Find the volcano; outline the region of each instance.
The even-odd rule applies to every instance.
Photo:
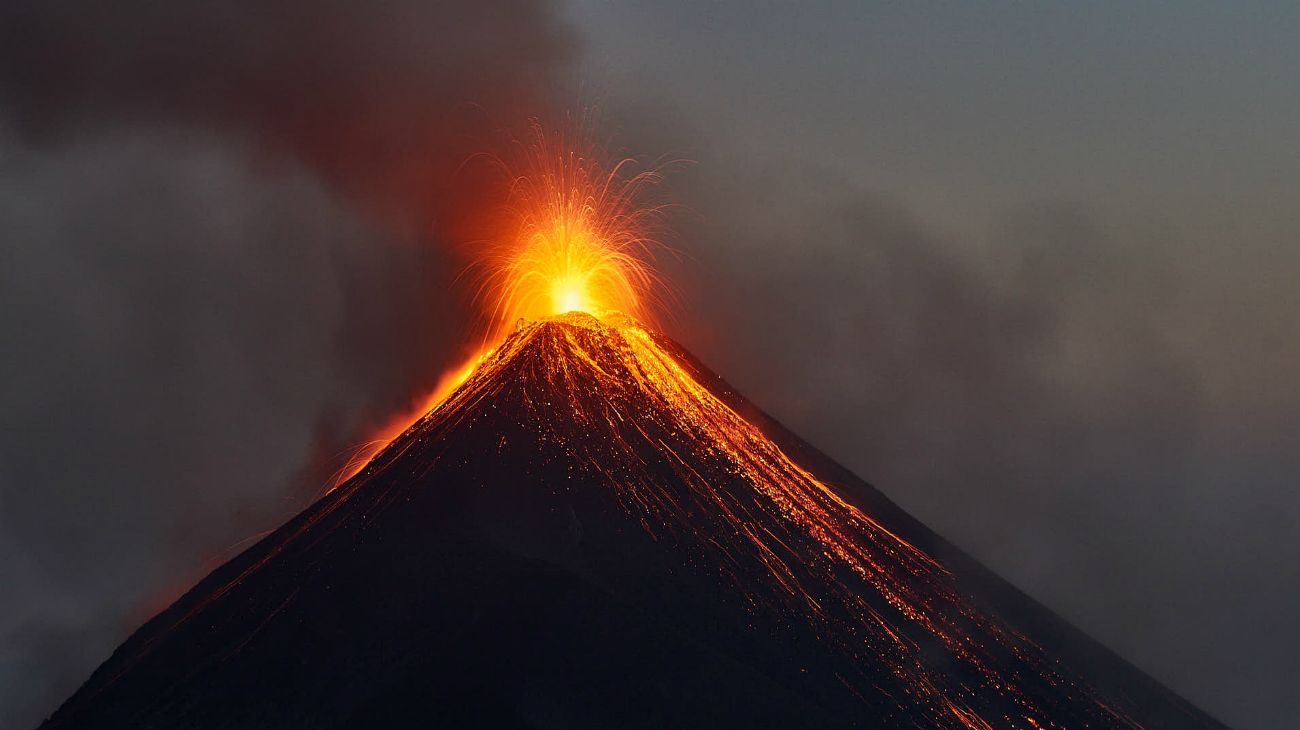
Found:
[[[376,455],[365,468],[276,531],[217,570],[131,636],[45,724],[44,728],[641,728],[690,727],[881,728],[996,728],[1221,727],[1218,723],[1057,617],[916,521],[877,491],[767,417],[676,344],[624,315],[571,314],[520,323],[462,385]]]

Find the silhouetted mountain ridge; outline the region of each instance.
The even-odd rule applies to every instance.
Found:
[[[679,346],[621,315],[571,315],[521,325],[451,396],[391,443],[360,473],[207,578],[130,638],[48,722],[48,728],[717,727],[1221,727],[1209,718],[962,554],[863,482],[757,410]]]

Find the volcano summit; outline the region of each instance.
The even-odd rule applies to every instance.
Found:
[[[281,728],[938,727],[943,728],[1220,727],[1217,723],[975,563],[858,479],[763,415],[675,344],[623,315],[572,314],[521,323],[460,387],[381,451],[364,469],[271,535],[219,569],[139,630],[43,725],[47,728]]]

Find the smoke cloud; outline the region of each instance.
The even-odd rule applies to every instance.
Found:
[[[0,321],[8,343],[0,371],[3,400],[0,482],[0,728],[30,728],[73,691],[131,630],[257,532],[271,528],[302,508],[365,432],[427,388],[456,354],[463,315],[449,285],[460,267],[448,242],[474,200],[455,168],[500,126],[518,125],[524,114],[545,115],[575,42],[554,9],[543,2],[375,2],[96,3],[18,1],[0,8],[0,239]]]
[[[674,192],[692,212],[677,222],[684,269],[667,277],[683,283],[686,312],[672,327],[680,341],[755,402],[968,552],[1166,684],[1233,726],[1263,728],[1285,725],[1293,710],[1288,687],[1300,678],[1293,656],[1300,639],[1286,615],[1300,600],[1296,569],[1285,557],[1300,548],[1294,528],[1300,509],[1288,482],[1300,466],[1297,420],[1300,390],[1291,374],[1300,364],[1300,328],[1289,289],[1272,272],[1300,270],[1300,253],[1284,244],[1296,230],[1290,220],[1242,227],[1201,210],[1176,219],[1153,209],[1126,218],[1061,200],[1024,201],[988,224],[954,234],[926,221],[919,210],[867,189],[833,165],[834,154],[796,159],[735,145],[735,136],[665,121],[652,110],[671,106],[631,97],[615,116],[630,148],[677,149],[698,162],[676,175]]]
[[[1295,627],[1299,509],[1292,482],[1300,466],[1300,327],[1294,292],[1297,180],[1290,86],[1295,24],[1272,18],[1250,43],[1234,18],[1119,17],[1119,10],[944,8],[862,3],[787,10],[752,4],[554,5],[530,0],[180,3],[16,0],[0,7],[0,321],[9,345],[0,365],[0,586],[0,728],[29,728],[72,691],[130,630],[242,541],[300,509],[354,440],[432,381],[452,356],[465,318],[450,284],[460,265],[450,245],[479,202],[456,168],[500,128],[555,111],[570,79],[595,66],[614,150],[695,159],[670,177],[670,194],[688,210],[675,220],[682,261],[663,261],[684,302],[670,332],[760,405],[987,564],[1212,713],[1241,728],[1283,727],[1294,718],[1300,636]],[[568,12],[586,20],[583,48]],[[1252,49],[1235,67],[1229,48]]]
[[[510,0],[429,3],[412,0],[386,0],[361,6],[346,0],[161,4],[139,0],[105,6],[81,2],[20,2],[7,4],[0,42],[0,95],[19,134],[46,143],[114,124],[153,125],[161,119],[239,136],[270,157],[298,160],[339,190],[362,199],[379,209],[424,224],[431,207],[446,198],[449,174],[484,133],[482,114],[507,124],[523,114],[545,114],[555,71],[574,50],[569,35],[547,3]]]

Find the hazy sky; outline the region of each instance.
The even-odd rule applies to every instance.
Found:
[[[1300,635],[1289,618],[1300,606],[1300,499],[1295,490],[1300,456],[1300,87],[1300,8],[1287,3],[987,3],[579,2],[573,12],[585,43],[581,80],[599,92],[631,138],[696,161],[677,181],[696,217],[681,225],[701,277],[725,284],[698,288],[679,335],[744,391],[944,533],[1144,668],[1235,726],[1282,727],[1294,718]]]
[[[0,369],[0,667],[0,727],[28,728],[73,690],[131,629],[233,548],[302,507],[342,449],[436,378],[458,348],[464,316],[456,304],[455,191],[445,172],[498,123],[594,103],[613,151],[691,159],[669,176],[680,262],[664,262],[683,302],[667,330],[763,407],[1015,583],[1232,726],[1264,730],[1292,722],[1300,678],[1300,499],[1295,489],[1300,460],[1300,140],[1300,9],[1289,4],[644,2],[236,2],[213,5],[16,0],[0,9],[0,320],[9,347]]]

